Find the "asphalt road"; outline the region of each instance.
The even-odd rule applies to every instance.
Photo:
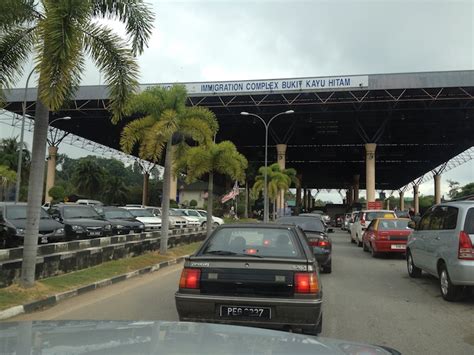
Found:
[[[323,302],[324,320],[322,336],[391,346],[405,354],[474,354],[474,297],[459,303],[447,303],[440,296],[436,279],[426,275],[420,279],[413,280],[408,277],[404,259],[394,257],[375,259],[350,242],[347,232],[337,232],[331,235],[333,242],[333,274],[322,275],[324,298]],[[47,310],[17,317],[13,320],[87,319],[108,320],[178,320],[173,296],[176,289],[182,265],[175,265],[152,274],[133,279],[71,299]]]

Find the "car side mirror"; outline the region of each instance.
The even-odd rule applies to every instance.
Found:
[[[416,225],[415,221],[409,221],[408,223],[408,227],[412,229],[416,229]]]

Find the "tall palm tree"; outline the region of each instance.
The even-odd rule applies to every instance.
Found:
[[[121,117],[130,95],[137,89],[139,73],[135,55],[142,52],[150,36],[154,17],[143,0],[1,0],[0,5],[0,95],[3,89],[12,86],[23,72],[25,62],[32,56],[35,60],[35,69],[38,75],[38,86],[35,113],[35,127],[33,136],[32,159],[29,181],[26,232],[24,246],[21,282],[24,287],[34,286],[40,208],[44,183],[44,172],[49,112],[59,110],[68,98],[72,97],[81,79],[85,66],[85,58],[89,55],[102,72],[109,87],[109,105],[113,122],[117,122]],[[110,27],[97,21],[104,18],[117,20],[125,24],[126,40],[116,35]]]
[[[265,169],[267,172],[267,184],[268,198],[273,201],[273,217],[275,220],[276,214],[276,199],[278,195],[281,190],[285,191],[289,189],[292,183],[299,183],[296,174],[296,170],[291,168],[281,170],[280,166],[276,162],[266,168],[264,167],[259,168],[259,175],[256,176],[252,191],[253,195],[256,199],[264,189],[264,179]]]
[[[84,197],[92,198],[97,197],[101,190],[104,185],[105,171],[96,161],[85,158],[79,161],[77,165],[73,174],[73,181],[77,190],[80,195],[84,195]]]
[[[143,117],[132,121],[123,128],[120,144],[123,150],[130,154],[137,144],[139,156],[143,159],[155,162],[160,158],[165,151],[165,161],[163,181],[162,208],[162,237],[160,245],[160,253],[166,253],[169,227],[170,183],[171,179],[173,155],[172,150],[176,151],[176,157],[182,154],[189,148],[186,139],[190,139],[201,144],[209,144],[218,129],[218,124],[215,116],[208,108],[198,107],[186,107],[187,92],[183,85],[175,85],[169,89],[158,87],[149,88],[132,99],[129,109],[129,113],[139,113]],[[173,150],[173,143],[176,143]]]
[[[12,183],[16,181],[16,172],[10,169],[8,166],[4,165],[0,165],[0,189],[1,187],[0,194],[0,200],[3,201],[5,192],[5,190],[8,190],[8,186]]]
[[[235,180],[244,181],[245,177],[245,170],[248,165],[247,159],[241,154],[237,150],[234,144],[229,141],[224,141],[217,144],[212,142],[210,145],[200,145],[189,149],[177,162],[177,170],[187,174],[186,181],[190,183],[207,174],[208,178],[207,222],[207,235],[211,234],[213,222],[212,218],[213,212],[213,182],[214,174],[219,174],[226,175]]]

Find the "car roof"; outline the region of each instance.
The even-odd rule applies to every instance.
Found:
[[[358,212],[391,212],[395,213],[394,212],[393,210],[381,209],[369,209],[365,210],[362,210]]]
[[[233,224],[225,224],[218,227],[220,229],[244,228],[268,229],[270,228],[275,229],[282,229],[295,228],[295,225],[289,224],[264,223],[235,223]]]
[[[21,206],[27,206],[27,203],[25,202],[20,202],[16,203],[12,201],[2,201],[1,203],[0,201],[0,206],[16,206],[14,205]]]

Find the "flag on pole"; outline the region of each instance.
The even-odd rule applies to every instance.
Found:
[[[230,192],[226,194],[222,197],[221,202],[224,203],[230,200],[235,198],[238,194],[239,196],[239,191],[238,182],[236,181],[233,188]]]

